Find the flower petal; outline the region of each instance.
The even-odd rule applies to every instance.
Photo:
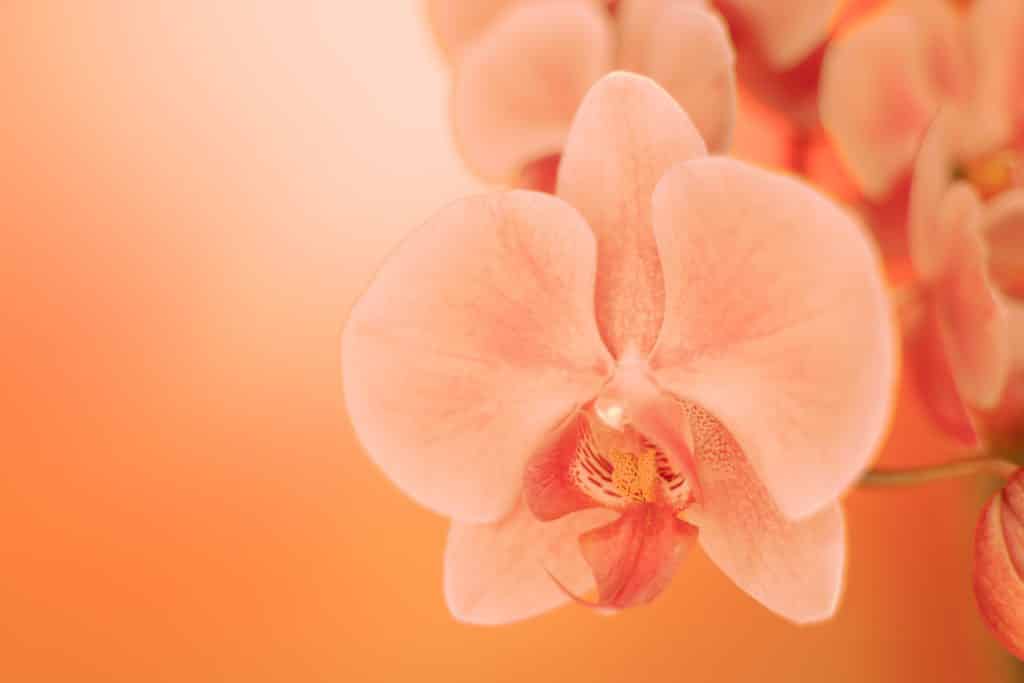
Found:
[[[513,0],[427,0],[426,7],[427,17],[439,46],[446,57],[450,60],[455,60],[464,48],[506,7],[513,4]]]
[[[665,320],[650,363],[656,377],[678,397],[700,404],[726,424],[784,514],[793,519],[807,517],[824,508],[858,477],[879,446],[889,418],[895,376],[894,339],[888,301],[875,253],[859,226],[842,210],[800,182],[727,159],[701,159],[678,165],[660,182],[654,196],[654,227],[666,283]]]
[[[909,217],[909,247],[912,264],[918,275],[926,281],[939,276],[948,264],[953,235],[953,222],[945,218],[958,215],[966,211],[977,211],[978,196],[963,189],[949,192],[955,168],[955,150],[958,146],[959,119],[951,109],[944,109],[927,129],[916,157],[910,194]],[[940,212],[940,205],[947,207]]]
[[[984,209],[981,229],[988,246],[989,268],[993,278],[1004,291],[1019,296],[1024,296],[1024,189],[1016,189],[1001,194],[989,202]]]
[[[1024,658],[1024,473],[1018,471],[1006,486],[990,500],[984,509],[975,533],[974,562],[974,584],[975,594],[982,616],[1002,644],[1017,657]]]
[[[611,24],[603,9],[590,0],[565,1],[559,2],[536,2],[519,5],[506,12],[466,50],[456,69],[452,113],[456,144],[469,167],[483,178],[494,181],[511,181],[530,163],[561,152],[573,117],[588,88],[612,66],[614,46]]]
[[[1024,3],[1012,0],[974,0],[968,17],[968,26],[975,69],[975,96],[972,102],[971,113],[972,151],[985,152],[1008,142],[1024,128]]]
[[[558,430],[550,443],[541,448],[528,464],[524,477],[524,499],[535,517],[541,521],[552,521],[573,512],[597,506],[596,501],[585,493],[572,479],[571,468],[576,458],[578,443],[587,437],[589,426],[583,413],[576,413],[562,429]]]
[[[904,355],[914,378],[919,397],[928,413],[942,431],[966,446],[976,446],[979,441],[978,433],[956,380],[950,359],[950,349],[943,329],[942,318],[932,298],[924,303],[920,319],[913,324],[905,337],[905,348]]]
[[[578,539],[580,535],[611,521],[617,515],[613,511],[602,509],[589,510],[566,516],[556,521],[543,523],[534,518],[525,502],[521,502],[507,518],[495,524],[474,525],[454,522],[450,529],[445,555],[444,581],[446,602],[452,614],[462,622],[495,625],[526,619],[565,604],[570,599],[552,576],[569,590],[581,594],[592,590],[595,584],[591,570],[581,553]]]
[[[620,30],[619,67],[625,70],[643,74],[652,78],[670,93],[688,114],[712,152],[723,152],[729,149],[736,118],[736,88],[734,70],[734,56],[728,33],[722,21],[693,0],[623,0],[618,11]]]
[[[819,106],[823,124],[832,136],[855,178],[869,197],[876,199],[883,197],[910,169],[922,135],[938,108],[940,94],[931,79],[921,26],[910,15],[889,13],[868,20],[835,41],[827,51],[822,69]]]
[[[1007,381],[1010,368],[1009,333],[1006,310],[988,275],[985,245],[977,228],[979,212],[977,208],[969,214],[960,213],[955,219],[951,271],[937,286],[936,300],[939,310],[943,336],[948,349],[951,368],[958,385],[968,403],[977,408],[989,409],[996,406]]]
[[[697,530],[691,525],[677,519],[672,509],[666,505],[640,504],[626,509],[620,518],[614,522],[583,534],[580,538],[580,546],[584,557],[593,570],[598,590],[598,601],[594,606],[621,609],[647,603],[659,595],[670,583],[687,551],[691,548],[697,536]]]
[[[776,69],[786,69],[796,65],[828,37],[832,22],[844,0],[799,0],[783,3],[773,0],[728,0],[722,3],[732,8],[733,12],[743,17],[746,28],[756,36],[760,49]]]
[[[697,129],[672,97],[650,79],[628,73],[613,73],[603,78],[588,93],[575,117],[562,161],[557,188],[558,195],[580,210],[597,236],[599,269],[597,282],[596,315],[603,338],[616,358],[631,346],[640,354],[649,350],[657,336],[663,313],[664,285],[650,220],[651,194],[663,174],[673,163],[705,155],[706,151]]]
[[[688,402],[685,407],[693,434],[694,452],[702,494],[701,503],[686,513],[688,519],[699,527],[701,544],[708,555],[738,586],[771,610],[796,623],[823,621],[834,615],[842,591],[845,559],[845,532],[842,512],[838,504],[833,502],[809,518],[795,522],[788,520],[775,504],[740,447],[721,423],[701,407]]]
[[[611,360],[600,340],[593,317],[595,250],[591,233],[577,212],[560,200],[537,193],[518,191],[464,200],[445,209],[401,244],[355,307],[343,335],[343,381],[349,413],[357,433],[373,460],[411,497],[438,512],[465,521],[488,522],[502,518],[519,497],[524,466],[546,435],[581,403],[593,397],[610,373]]]

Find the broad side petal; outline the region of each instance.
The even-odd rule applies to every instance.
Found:
[[[793,519],[811,516],[836,499],[859,475],[878,449],[888,423],[895,377],[894,336],[890,308],[877,257],[863,231],[843,210],[800,182],[728,159],[702,159],[680,164],[667,174],[654,193],[654,227],[666,281],[665,321],[650,363],[655,376],[678,397],[702,405],[728,427],[784,514]]]
[[[514,181],[530,163],[562,152],[572,119],[588,88],[613,66],[614,44],[611,24],[603,9],[591,0],[528,2],[506,11],[467,49],[456,70],[452,100],[452,117],[456,144],[470,169],[489,181]]]
[[[819,108],[824,126],[834,140],[857,182],[871,199],[880,199],[909,171],[926,127],[938,109],[940,94],[930,77],[921,27],[912,17],[904,14],[889,13],[866,21],[837,40],[828,48],[822,68]]]
[[[622,0],[617,16],[620,28],[619,68],[651,77],[671,94],[687,113],[701,134],[709,150],[715,154],[729,150],[736,119],[736,88],[734,68],[734,54],[726,27],[718,17],[693,0]]]
[[[518,191],[463,200],[445,209],[400,245],[354,308],[343,335],[343,376],[346,401],[356,432],[371,457],[408,495],[439,513],[464,521],[487,522],[503,518],[520,494],[524,465],[550,432],[581,403],[592,398],[610,374],[611,360],[599,337],[593,316],[595,250],[592,235],[578,213],[557,198],[537,193]]]
[[[844,0],[799,0],[783,3],[776,0],[725,0],[721,3],[726,5],[743,18],[745,26],[756,36],[760,49],[775,68],[781,70],[795,66],[827,38],[832,24]]]
[[[1024,129],[1024,3],[1013,0],[973,0],[968,19],[971,54],[975,68],[975,96],[971,104],[971,151],[982,153],[1009,142]]]
[[[617,513],[606,509],[587,510],[569,515],[555,521],[541,522],[534,518],[525,502],[520,502],[507,518],[495,524],[476,525],[454,522],[450,529],[445,555],[444,588],[449,611],[460,621],[477,624],[496,625],[522,620],[566,604],[571,599],[554,579],[576,594],[588,593],[595,585],[593,575],[580,550],[579,536],[612,521]]]
[[[668,93],[648,78],[620,72],[606,76],[590,90],[575,117],[563,156],[556,193],[581,211],[596,235],[598,246],[598,270],[596,308],[598,324],[606,344],[617,358],[630,348],[642,354],[649,350],[657,337],[663,314],[664,284],[650,220],[652,192],[665,171],[675,163],[704,155],[706,150],[700,135],[686,114]]]
[[[975,533],[974,556],[974,587],[976,599],[983,618],[1003,645],[1018,658],[1024,659],[1024,474],[1019,470],[1002,491],[996,494],[985,507]]]
[[[701,407],[691,403],[685,406],[694,440],[694,453],[702,494],[702,502],[686,512],[688,519],[699,527],[701,545],[710,558],[742,589],[771,610],[798,624],[821,621],[834,616],[842,590],[845,565],[845,535],[843,515],[838,503],[833,502],[809,518],[796,522],[788,520],[777,507],[737,443],[721,423]]]

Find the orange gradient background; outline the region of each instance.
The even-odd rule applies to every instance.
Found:
[[[366,459],[354,437],[340,397],[339,336],[347,311],[383,256],[412,228],[447,202],[478,189],[455,158],[446,123],[447,76],[413,0],[106,2],[21,1],[0,8],[0,284],[3,364],[0,498],[0,681],[234,682],[303,681],[985,681],[1008,680],[1010,665],[981,626],[970,595],[970,536],[983,493],[977,482],[944,483],[903,492],[856,492],[848,498],[850,555],[846,598],[836,621],[802,629],[784,623],[738,591],[697,551],[661,600],[610,619],[573,607],[502,629],[455,624],[445,609],[440,582],[446,522],[410,502]],[[927,432],[913,397],[903,397],[886,462],[927,461],[949,450]]]

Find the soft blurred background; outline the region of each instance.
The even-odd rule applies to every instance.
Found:
[[[915,490],[853,493],[848,500],[850,555],[847,595],[835,622],[801,629],[780,621],[730,585],[698,551],[658,602],[610,619],[573,606],[519,625],[492,629],[455,624],[442,603],[441,560],[447,522],[411,504],[362,454],[343,409],[338,335],[349,308],[383,256],[413,227],[449,201],[478,189],[454,156],[446,121],[447,77],[415,0],[280,2],[214,0],[142,3],[27,0],[0,5],[0,304],[3,362],[0,510],[0,681],[589,681],[993,681],[1012,680],[1012,666],[982,627],[970,593],[970,533],[984,493],[977,482],[939,483]],[[885,463],[930,461],[951,448],[929,433],[914,398],[903,397]]]

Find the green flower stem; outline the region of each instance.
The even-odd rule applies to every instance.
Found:
[[[911,486],[939,480],[949,479],[981,473],[993,474],[1007,480],[1021,465],[998,457],[969,457],[936,465],[904,469],[871,469],[859,481],[859,487],[888,487]]]

